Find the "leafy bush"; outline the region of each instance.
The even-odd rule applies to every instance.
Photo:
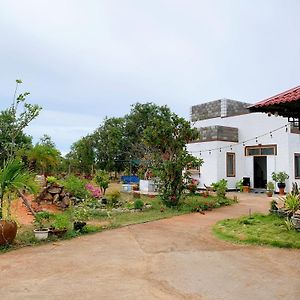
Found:
[[[134,203],[134,208],[136,209],[140,209],[141,211],[142,207],[143,209],[144,203],[141,199],[136,199]]]
[[[272,193],[275,189],[275,186],[273,182],[271,181],[268,182],[266,187],[268,191],[272,191]]]
[[[294,214],[299,208],[300,210],[300,199],[298,195],[294,195],[290,193],[288,194],[287,195],[284,204],[285,209],[292,214]]]
[[[112,206],[115,206],[120,198],[121,195],[119,191],[117,190],[115,190],[111,192],[107,195],[107,197],[109,201]]]
[[[237,181],[235,185],[236,189],[238,189],[241,193],[243,190],[243,179],[239,179],[241,180]]]
[[[289,176],[286,172],[282,171],[277,173],[276,172],[272,172],[272,179],[276,182],[281,183],[285,183],[285,182],[289,177]]]
[[[86,188],[90,193],[92,197],[98,199],[102,197],[102,192],[101,188],[98,187],[93,185],[92,183],[87,183],[85,186]]]
[[[211,184],[214,190],[216,190],[217,196],[223,198],[225,198],[226,193],[227,189],[227,180],[223,179],[219,180],[218,182],[214,183]]]
[[[85,184],[86,186],[87,181],[83,179],[81,179],[73,175],[72,175],[68,177],[63,181],[63,184],[65,188],[72,196],[77,197],[75,198],[85,199],[87,198],[89,193],[88,192],[86,189]]]
[[[35,216],[34,223],[37,228],[40,229],[47,228],[45,227],[49,224],[48,223],[53,216],[53,214],[46,211],[41,211],[43,212],[38,212]]]
[[[56,177],[52,176],[48,176],[47,178],[47,182],[51,184],[52,183],[58,183],[58,179]]]
[[[53,220],[52,226],[56,229],[65,229],[70,227],[70,220],[68,215],[64,213],[61,213],[53,215],[54,222]]]
[[[88,220],[90,215],[89,214],[89,210],[87,206],[87,204],[83,204],[73,208],[72,213],[72,218],[74,222],[81,222],[86,221]]]

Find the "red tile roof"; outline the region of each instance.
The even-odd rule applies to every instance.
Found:
[[[298,87],[293,88],[274,96],[264,100],[256,103],[250,106],[249,108],[267,107],[271,105],[273,105],[285,103],[292,102],[300,100],[300,86],[296,86]]]

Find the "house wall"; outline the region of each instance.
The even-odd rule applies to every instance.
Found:
[[[215,141],[213,142],[193,143],[186,146],[189,151],[203,151],[226,146],[229,148],[219,151],[203,152],[201,156],[204,160],[204,164],[201,168],[200,187],[204,187],[204,184],[208,185],[223,178],[227,179],[229,188],[235,188],[235,183],[243,177],[250,177],[251,188],[254,183],[254,177],[253,156],[245,156],[245,147],[240,143],[253,138],[254,140],[245,143],[245,146],[254,146],[260,144],[264,145],[277,144],[277,155],[267,156],[267,181],[272,181],[271,175],[273,171],[277,172],[282,171],[286,171],[290,177],[286,183],[287,185],[286,190],[290,190],[292,184],[295,180],[294,175],[294,152],[300,152],[300,135],[286,132],[285,128],[272,133],[272,138],[269,134],[258,139],[257,143],[254,138],[274,130],[288,123],[286,118],[273,116],[269,117],[263,113],[253,113],[223,118],[220,117],[198,121],[193,125],[197,128],[216,125],[232,127],[238,127],[239,144],[235,143]],[[226,177],[226,152],[232,152],[236,153],[236,177]],[[232,144],[232,150],[229,149]],[[297,181],[300,185],[300,180]]]

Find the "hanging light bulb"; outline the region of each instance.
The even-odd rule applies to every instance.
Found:
[[[232,152],[232,146],[231,144],[230,149]]]
[[[272,139],[272,132],[270,132],[270,136]]]
[[[209,150],[209,154],[211,155],[211,150]]]
[[[200,152],[200,157],[201,155],[201,150]]]
[[[256,136],[255,140],[257,144],[258,142],[258,138]]]
[[[245,142],[243,142],[243,146],[245,146]]]
[[[222,152],[220,147],[219,152]]]
[[[289,126],[285,125],[285,131],[288,132],[288,127]]]

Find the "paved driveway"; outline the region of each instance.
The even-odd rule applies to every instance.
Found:
[[[0,255],[0,299],[128,299],[257,299],[300,299],[300,251],[239,245],[235,245],[216,239],[211,233],[211,227],[217,220],[247,214],[250,207],[253,211],[267,211],[269,200],[264,196],[239,194],[241,202],[235,206],[221,208],[203,215],[193,214],[117,229],[54,244],[20,250]]]

